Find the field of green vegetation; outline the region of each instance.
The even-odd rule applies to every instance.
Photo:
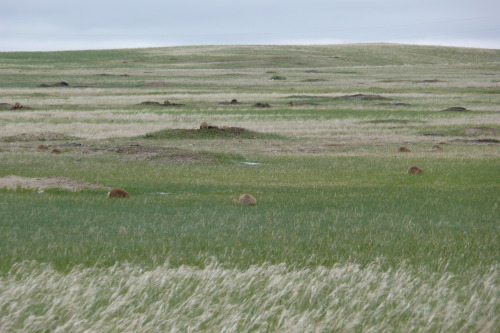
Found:
[[[500,50],[380,44],[320,46],[206,46],[89,51],[0,53],[0,332],[499,332],[500,319]],[[231,199],[249,192],[259,201],[256,206],[235,205]],[[129,199],[107,199],[106,193],[115,186],[130,192]],[[8,185],[9,176],[23,177],[24,183]],[[424,174],[407,174],[412,165],[424,169]],[[199,129],[201,122],[229,129]],[[46,179],[58,180],[57,186],[41,186]],[[410,152],[397,152],[404,145]],[[84,182],[98,186],[84,188]]]

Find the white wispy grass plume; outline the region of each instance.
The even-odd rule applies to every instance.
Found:
[[[76,268],[68,273],[57,272],[50,265],[33,262],[25,262],[15,265],[9,274],[0,278],[0,332],[37,332],[41,331],[62,332],[97,332],[124,331],[135,332],[172,331],[195,332],[228,332],[267,331],[289,332],[356,331],[373,332],[392,331],[493,332],[499,329],[497,310],[499,305],[498,267],[494,267],[482,274],[471,275],[466,282],[446,273],[438,274],[410,268],[404,265],[396,269],[384,270],[378,262],[364,268],[353,264],[338,264],[331,267],[293,269],[284,265],[257,265],[244,270],[224,268],[215,262],[203,268],[186,266],[172,267],[167,264],[148,270],[127,263],[108,268]]]

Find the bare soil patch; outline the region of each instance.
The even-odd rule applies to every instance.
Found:
[[[15,106],[9,103],[0,103],[0,110],[3,109],[3,110],[7,109],[8,110],[12,109],[13,106]]]
[[[238,102],[237,99],[233,99],[229,102],[220,102],[219,105],[238,105],[243,103]]]
[[[56,188],[74,191],[78,191],[84,189],[109,189],[106,186],[99,184],[88,182],[78,180],[66,177],[58,177],[36,178],[21,177],[13,175],[11,175],[0,178],[0,188],[14,189],[18,188],[43,190],[49,188]]]
[[[184,105],[185,104],[171,103],[170,101],[166,100],[162,103],[161,103],[153,101],[145,101],[138,104],[136,105],[147,105],[160,106],[171,107],[175,107]]]
[[[380,95],[374,95],[360,94],[356,94],[354,95],[346,95],[338,97],[334,98],[336,99],[347,100],[385,100],[389,99]]]
[[[63,81],[52,84],[40,84],[38,87],[46,88],[51,87],[69,87],[69,84],[66,82]]]
[[[471,111],[469,110],[464,107],[450,107],[441,111],[451,111],[464,112]]]

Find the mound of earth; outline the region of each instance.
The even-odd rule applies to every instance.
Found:
[[[52,84],[41,84],[37,87],[47,88],[48,87],[67,87],[70,85],[66,82],[63,81]]]
[[[462,112],[471,111],[469,110],[464,107],[450,107],[441,111],[457,111]]]
[[[235,99],[233,99],[229,102],[220,102],[219,105],[234,105],[243,104],[239,102]]]
[[[385,100],[389,99],[380,95],[372,95],[360,94],[356,94],[354,95],[346,95],[338,97],[334,98],[336,99],[349,100]]]
[[[262,108],[267,108],[271,107],[271,105],[267,103],[259,103],[261,102],[254,104],[253,107]]]
[[[9,103],[0,103],[0,109],[9,109],[9,110],[13,108],[15,106]]]
[[[138,104],[136,105],[146,105],[163,106],[169,107],[174,106],[172,107],[181,106],[185,104],[172,103],[167,100],[163,102],[165,103],[161,103],[153,101],[145,101]]]
[[[72,191],[76,191],[84,189],[109,189],[109,188],[99,184],[87,182],[65,177],[30,178],[26,177],[21,177],[13,175],[11,175],[0,178],[0,188],[14,189],[18,188],[43,190],[49,188],[58,188]]]

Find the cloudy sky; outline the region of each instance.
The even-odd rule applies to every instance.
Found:
[[[16,51],[127,48],[159,46],[231,44],[322,44],[387,42],[496,48],[500,48],[500,1],[496,0],[265,0],[62,0],[0,0],[0,51]]]

